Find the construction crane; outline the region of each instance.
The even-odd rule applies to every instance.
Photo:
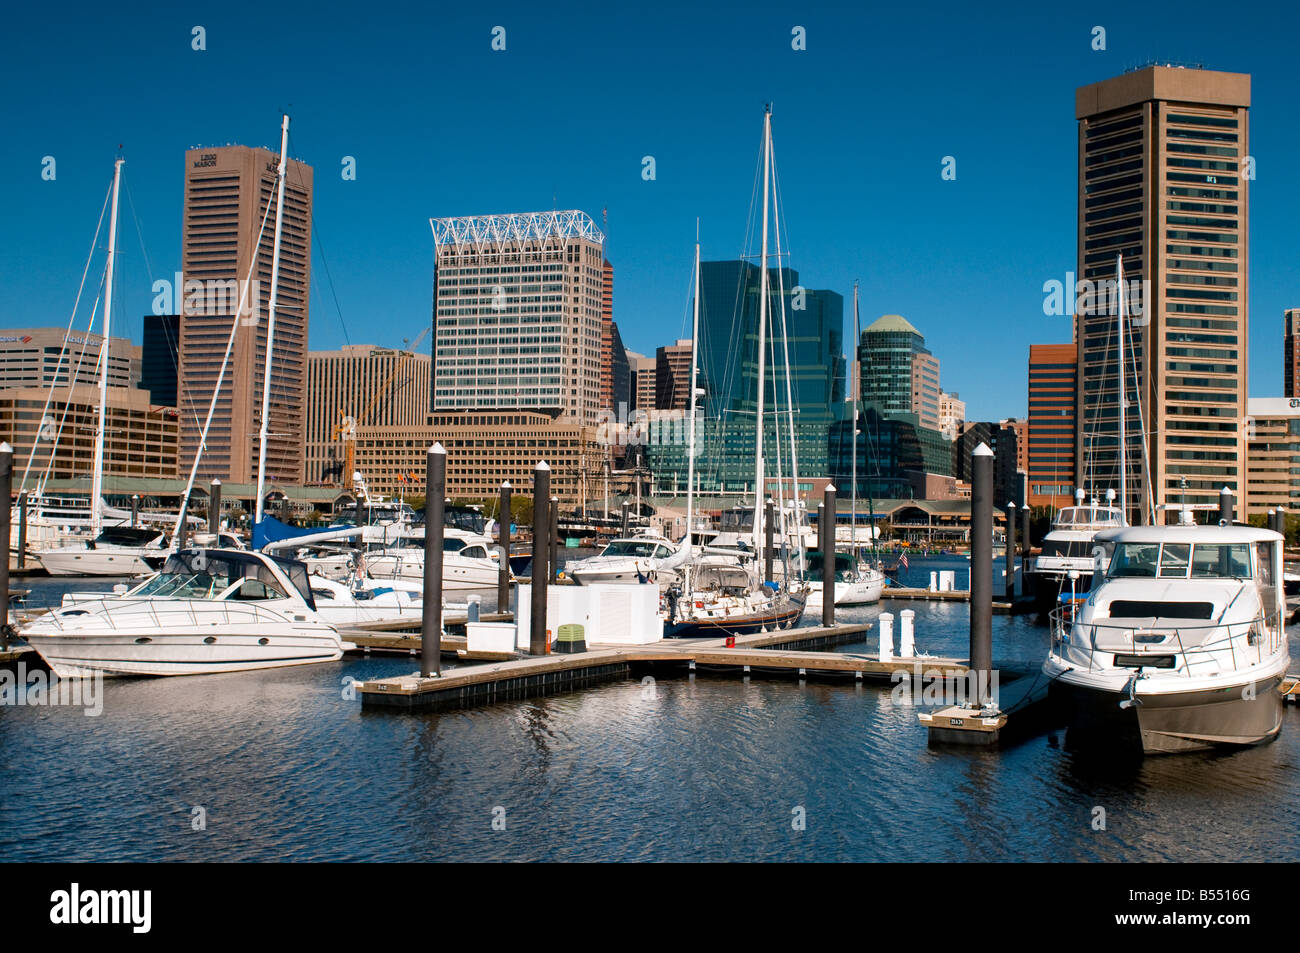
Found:
[[[416,349],[430,332],[432,325],[424,328],[414,341],[407,346],[398,351],[398,357],[392,370],[372,396],[360,414],[355,417],[347,414],[343,409],[339,410],[339,422],[333,427],[332,438],[344,443],[344,467],[341,481],[355,481],[355,448],[357,428],[365,423],[370,417],[380,399],[386,395]],[[404,339],[403,344],[408,345],[408,340]]]

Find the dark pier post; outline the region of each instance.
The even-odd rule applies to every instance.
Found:
[[[5,615],[0,621],[0,650],[8,650],[9,624],[8,620],[9,602],[9,545],[11,529],[10,502],[13,470],[13,451],[9,442],[0,442],[0,537],[4,542],[6,550],[3,565],[0,565],[0,609]]]
[[[1287,522],[1287,509],[1279,507],[1277,511],[1277,530],[1281,535],[1286,536]]]
[[[25,490],[19,493],[18,499],[19,521],[19,528],[17,562],[17,570],[25,570],[26,551],[28,495]]]
[[[822,532],[821,545],[823,566],[822,571],[823,606],[822,611],[822,625],[827,627],[834,626],[835,602],[835,541],[836,519],[836,487],[828,484],[824,491],[820,528]]]
[[[1232,525],[1234,513],[1234,497],[1231,490],[1225,485],[1220,491],[1219,500],[1219,519],[1222,524],[1227,525]]]
[[[980,707],[987,701],[992,669],[991,627],[992,623],[992,585],[993,481],[994,453],[982,442],[972,453],[972,512],[970,528],[971,564],[970,668],[975,677],[975,707]]]
[[[765,504],[764,518],[765,522],[764,565],[765,581],[773,582],[774,508],[774,503],[769,497]],[[789,567],[787,565],[784,574],[788,581],[789,575]]]
[[[213,479],[210,485],[208,512],[208,531],[215,536],[220,532],[221,499],[222,485],[220,479]]]
[[[629,511],[630,505],[629,501],[625,500],[621,504],[621,516],[622,524],[621,535],[626,538],[629,533]]]
[[[1021,551],[1023,556],[1028,556],[1031,546],[1031,508],[1027,502],[1021,506]],[[1022,574],[1023,572],[1023,562],[1022,564]]]
[[[551,495],[549,508],[550,516],[550,545],[547,580],[548,584],[556,582],[559,560],[559,529],[558,525],[559,503],[558,497]]]
[[[139,518],[139,503],[140,499],[139,494],[132,494],[132,505],[131,528],[138,528]]]
[[[550,516],[549,511],[550,487],[550,468],[544,461],[539,461],[534,471],[533,520],[533,553],[531,574],[530,654],[543,655],[547,650],[547,585],[549,576],[548,565]]]
[[[1267,515],[1267,528],[1273,531],[1277,532],[1277,510],[1270,508]]]
[[[1015,547],[1017,507],[1014,501],[1008,501],[1006,517],[1005,592],[1005,597],[1008,603],[1014,603],[1015,595]]]
[[[184,515],[180,521],[177,536],[177,550],[186,549],[188,531],[188,524],[190,505],[190,500],[188,496],[184,498],[181,510]]]
[[[435,443],[426,454],[426,481],[424,583],[421,635],[421,676],[440,676],[443,594],[443,557],[446,475],[446,452],[440,443]]]
[[[509,585],[510,581],[510,565],[509,561],[511,516],[511,484],[507,481],[501,485],[498,524],[498,537],[499,559],[497,613],[506,612],[510,601]]]

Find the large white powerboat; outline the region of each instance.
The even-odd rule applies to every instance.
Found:
[[[480,534],[446,527],[444,531],[443,552],[443,590],[488,589],[497,587],[499,576],[497,557],[491,539]],[[400,579],[423,580],[425,551],[422,539],[413,538],[405,545],[364,554],[364,570],[377,579]]]
[[[171,551],[166,533],[160,530],[125,526],[103,528],[95,538],[41,551],[34,554],[44,569],[52,576],[136,576],[158,571]]]
[[[611,541],[599,555],[565,565],[565,574],[580,585],[656,582],[662,589],[679,580],[679,576],[670,559],[679,552],[679,546],[664,537],[651,535],[616,538]]]
[[[18,631],[60,678],[139,675],[148,676],[206,674],[298,665],[339,660],[346,647],[335,628],[320,616],[305,565],[256,552],[202,548],[181,550],[169,556],[161,572],[122,595],[107,594],[96,600],[83,598],[40,616]]]
[[[1062,508],[1054,519],[1051,531],[1044,537],[1040,555],[1035,558],[1031,572],[1036,600],[1041,611],[1045,613],[1055,608],[1061,595],[1087,591],[1091,585],[1097,534],[1125,526],[1123,512],[1118,507],[1098,505],[1095,501],[1091,506],[1083,505]]]
[[[1258,743],[1274,737],[1281,727],[1282,705],[1279,687],[1289,665],[1282,580],[1282,537],[1276,532],[1243,526],[1145,526],[1104,531],[1095,538],[1100,547],[1092,590],[1076,608],[1063,607],[1053,612],[1053,641],[1043,668],[1077,735],[1110,746],[1135,746],[1146,752],[1169,752]]]

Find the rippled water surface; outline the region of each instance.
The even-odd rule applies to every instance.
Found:
[[[248,674],[105,682],[104,715],[95,719],[74,708],[0,706],[0,858],[11,860],[531,860],[1300,860],[1300,713],[1290,709],[1277,742],[1227,755],[1190,755],[1108,763],[1070,753],[1060,734],[1042,734],[1002,751],[931,749],[912,707],[893,704],[888,686],[709,677],[659,678],[651,695],[633,680],[559,696],[439,715],[372,711],[342,697],[342,680],[410,673],[414,659],[377,658]],[[894,602],[887,609],[915,609],[919,650],[965,657],[969,643],[966,605]],[[995,616],[995,657],[1001,666],[1034,666],[1046,651],[1047,630],[1026,617]],[[840,619],[874,621],[881,607],[840,611]],[[207,830],[192,831],[193,808],[206,810]],[[1105,809],[1106,830],[1093,830],[1094,807]]]

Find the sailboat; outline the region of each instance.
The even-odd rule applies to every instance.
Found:
[[[35,619],[20,633],[60,677],[88,677],[96,675],[183,675],[241,671],[339,660],[347,647],[334,626],[321,616],[305,564],[267,554],[207,545],[171,551],[159,573],[127,593],[68,605]],[[285,187],[289,117],[283,116],[280,159],[277,171],[277,203],[268,315],[258,485],[257,518],[263,517],[270,380]],[[206,442],[250,285],[247,281],[233,320],[231,334],[199,445]],[[356,595],[329,587],[333,606]],[[201,455],[196,453],[184,501],[193,488]],[[173,540],[179,537],[187,515],[183,501]]]
[[[104,527],[103,480],[109,368],[109,354],[114,284],[120,179],[123,159],[115,159],[106,277],[103,330],[99,366],[99,405],[95,441],[90,500],[90,538],[69,544],[39,551],[33,554],[50,575],[132,576],[155,571],[161,566],[168,553],[167,537],[161,531],[125,526]]]
[[[878,566],[864,565],[860,562],[856,540],[857,480],[856,454],[860,397],[860,375],[855,375],[852,398],[851,467],[851,499],[850,554],[834,553],[830,570],[834,587],[834,602],[838,607],[870,604],[880,600],[886,581],[885,573]],[[820,578],[810,577],[808,584],[808,603],[809,607],[822,605],[827,561],[818,553],[809,553],[809,559],[815,565],[819,560],[822,568],[816,572]],[[854,345],[856,349],[859,334],[858,283],[854,283]],[[874,526],[872,548],[874,553]]]
[[[697,235],[695,254],[695,278],[688,435],[687,533],[679,552],[669,559],[680,560],[682,582],[664,593],[664,634],[667,638],[733,636],[795,626],[804,611],[806,593],[786,575],[783,585],[761,580],[758,558],[738,561],[705,553],[693,560],[690,527],[693,521],[700,285],[700,249]],[[763,448],[766,371],[766,338],[769,304],[768,235],[772,171],[771,108],[764,112],[764,183],[759,307],[755,480],[753,556],[764,551],[764,463]]]

